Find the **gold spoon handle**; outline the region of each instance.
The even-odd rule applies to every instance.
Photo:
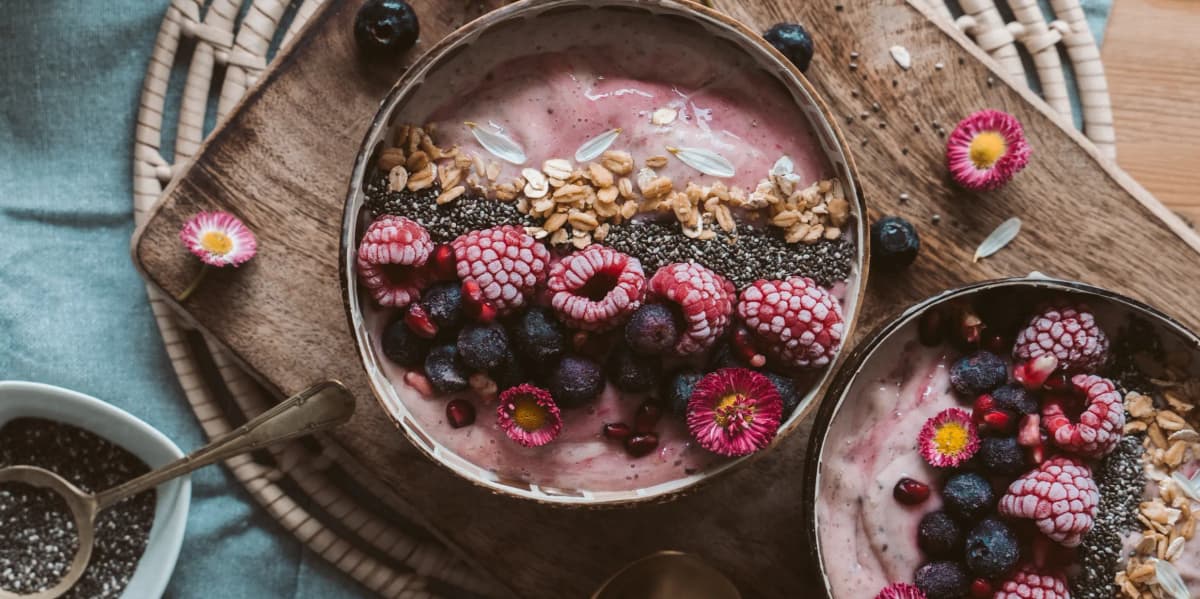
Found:
[[[330,381],[315,385],[293,396],[242,426],[213,440],[206,446],[181,459],[96,495],[97,513],[124,499],[207,465],[272,444],[325,429],[349,420],[354,411],[354,398],[340,382]]]

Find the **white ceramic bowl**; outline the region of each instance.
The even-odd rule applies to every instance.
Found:
[[[135,455],[152,468],[162,466],[183,456],[181,450],[163,434],[125,411],[90,396],[50,385],[17,381],[2,381],[0,385],[0,427],[17,418],[38,418],[55,421],[88,430],[122,447]],[[139,599],[162,596],[173,571],[181,548],[189,508],[191,491],[190,478],[184,476],[162,484],[157,489],[155,516],[145,551],[122,597],[129,599]]]

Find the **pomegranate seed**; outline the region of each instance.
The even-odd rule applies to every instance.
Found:
[[[748,330],[742,326],[736,329],[732,338],[732,346],[736,352],[746,363],[755,368],[760,368],[766,365],[766,356],[758,351]]]
[[[1016,422],[1013,416],[1005,410],[992,410],[985,413],[983,417],[983,422],[987,429],[997,432],[1004,433],[1010,432],[1014,429]]]
[[[441,244],[436,247],[428,262],[430,271],[437,280],[453,280],[457,278],[456,259],[453,248],[448,244]]]
[[[473,424],[476,416],[475,406],[465,399],[454,399],[449,402],[446,407],[446,417],[452,427],[457,429]]]
[[[1073,390],[1073,386],[1070,381],[1070,377],[1064,373],[1056,373],[1047,378],[1043,384],[1043,388],[1053,391],[1069,391]]]
[[[423,307],[418,303],[411,305],[404,319],[409,329],[419,336],[425,338],[430,339],[436,336],[438,328]]]
[[[928,499],[930,495],[930,487],[926,484],[907,477],[899,480],[894,488],[893,493],[894,498],[899,502],[906,505],[916,505],[922,503]]]
[[[979,396],[976,400],[973,407],[976,412],[986,412],[995,409],[995,400],[990,394],[986,393]]]
[[[961,318],[959,324],[959,334],[962,341],[969,345],[975,345],[980,343],[985,326],[980,317],[974,311],[967,309],[962,312]]]
[[[1019,445],[1027,447],[1035,447],[1040,446],[1043,442],[1040,425],[1040,415],[1036,414],[1030,414],[1022,417],[1019,424],[1017,439]]]
[[[977,578],[971,583],[970,592],[970,596],[974,599],[987,599],[993,596],[994,589],[988,580],[981,578]]]
[[[985,335],[981,345],[984,349],[1001,356],[1006,355],[1011,349],[1012,345],[1004,336],[997,334]]]
[[[633,433],[629,425],[621,422],[615,423],[608,423],[603,426],[603,434],[606,438],[614,440],[622,440],[627,438]]]
[[[641,433],[633,435],[626,439],[625,443],[625,447],[628,454],[634,457],[641,457],[653,452],[658,445],[659,440],[657,434],[653,433]]]
[[[1058,367],[1058,360],[1053,354],[1044,354],[1038,357],[1014,366],[1013,375],[1018,382],[1028,389],[1033,390],[1040,388]]]
[[[920,318],[918,324],[918,334],[920,342],[924,345],[932,347],[941,344],[944,339],[945,333],[945,320],[942,312],[938,310],[928,310]]]
[[[488,323],[496,319],[497,313],[494,307],[484,299],[482,290],[476,281],[467,281],[462,284],[463,308],[467,316],[481,323]]]
[[[662,414],[662,409],[657,405],[650,402],[645,402],[639,408],[635,416],[635,423],[634,427],[637,433],[652,433]]]

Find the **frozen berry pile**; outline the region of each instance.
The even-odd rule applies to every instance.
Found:
[[[942,508],[923,514],[914,541],[925,562],[912,575],[913,586],[901,581],[881,590],[877,598],[908,597],[927,599],[989,598],[1000,599],[1069,599],[1068,573],[1080,565],[1076,552],[1098,521],[1101,495],[1093,472],[1122,439],[1126,413],[1116,384],[1099,374],[1109,359],[1107,338],[1088,306],[1061,300],[1036,307],[1030,314],[998,317],[1012,306],[985,311],[962,306],[924,313],[919,324],[920,341],[927,346],[949,345],[958,356],[949,369],[950,386],[963,407],[948,408],[929,420],[917,434],[916,448],[935,473],[935,480],[898,479],[892,492],[895,500],[904,506],[919,506],[937,495]]]

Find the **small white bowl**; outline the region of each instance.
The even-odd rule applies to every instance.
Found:
[[[163,434],[125,411],[90,396],[46,384],[16,381],[0,381],[0,427],[17,418],[37,418],[55,421],[90,431],[126,449],[152,468],[162,466],[183,456],[181,450]],[[190,478],[185,476],[162,484],[157,489],[155,515],[146,548],[122,597],[129,599],[162,596],[174,569],[182,544],[191,494]]]

